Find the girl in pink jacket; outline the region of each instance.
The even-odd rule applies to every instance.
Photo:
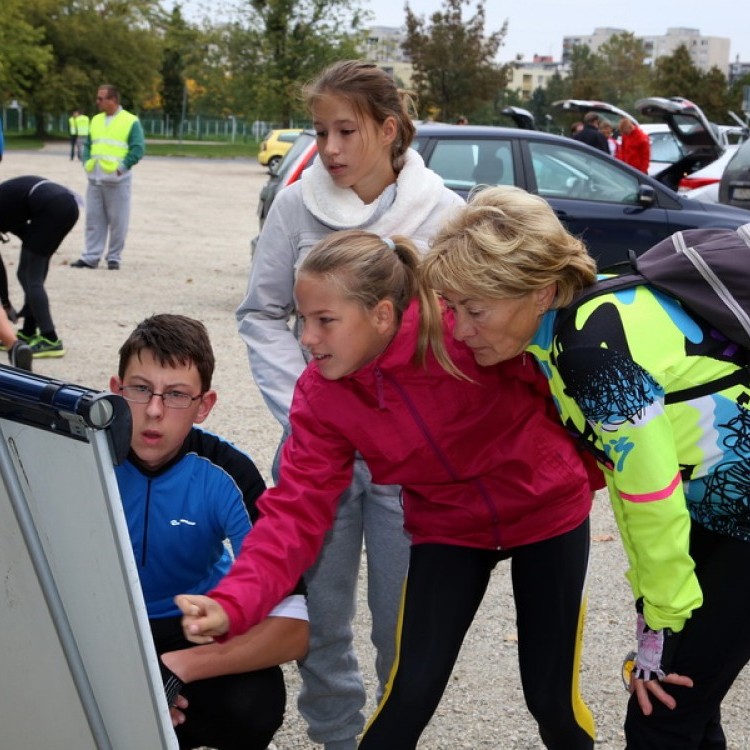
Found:
[[[578,672],[588,552],[592,484],[581,456],[558,420],[544,379],[530,358],[518,358],[493,367],[479,367],[469,349],[452,338],[452,318],[430,293],[419,293],[416,249],[406,238],[383,239],[371,233],[354,230],[334,233],[316,245],[299,267],[295,287],[296,306],[304,322],[302,342],[313,358],[297,383],[290,416],[291,436],[284,445],[278,485],[265,492],[257,504],[261,515],[230,572],[209,596],[178,596],[187,636],[197,642],[242,632],[267,615],[315,559],[335,516],[337,500],[350,481],[356,453],[364,456],[376,484],[402,485],[405,525],[412,544],[402,612],[398,655],[386,693],[363,735],[359,748],[386,750],[414,749],[443,693],[464,638],[498,562],[510,558],[517,612],[519,659],[525,698],[546,747],[566,750],[593,749],[594,722],[578,691]],[[420,317],[426,330],[443,326],[443,348],[427,349],[427,335],[420,335]]]

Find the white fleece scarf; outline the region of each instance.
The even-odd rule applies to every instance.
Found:
[[[404,166],[398,175],[395,185],[389,185],[373,203],[365,204],[351,188],[340,188],[336,186],[319,158],[302,174],[302,194],[304,205],[317,220],[333,229],[365,228],[382,236],[396,234],[413,235],[440,202],[446,191],[441,177],[426,167],[422,158],[415,150],[409,148],[406,153]]]

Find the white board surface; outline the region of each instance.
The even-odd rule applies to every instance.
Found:
[[[94,429],[75,416],[72,433],[31,423],[17,413],[3,388],[6,367],[0,367],[0,742],[8,750],[51,748],[113,750],[177,748],[168,712],[113,469],[112,440],[106,429]]]

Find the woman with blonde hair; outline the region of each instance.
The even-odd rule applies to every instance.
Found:
[[[693,750],[727,747],[719,719],[721,700],[750,658],[750,504],[750,386],[725,379],[747,366],[746,352],[682,307],[678,301],[644,285],[591,298],[558,323],[558,309],[568,305],[579,290],[595,282],[595,266],[582,242],[568,233],[544,199],[515,188],[491,188],[474,195],[462,211],[443,225],[421,267],[423,287],[438,291],[455,313],[454,337],[470,347],[478,364],[490,366],[527,352],[536,358],[546,376],[563,423],[598,455],[629,562],[627,576],[635,597],[637,650],[625,726],[627,747],[636,750]]]

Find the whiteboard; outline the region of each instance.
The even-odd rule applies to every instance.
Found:
[[[3,748],[64,748],[110,750],[178,748],[168,711],[113,468],[127,456],[131,426],[129,409],[121,397],[0,366],[0,693],[0,724]]]

